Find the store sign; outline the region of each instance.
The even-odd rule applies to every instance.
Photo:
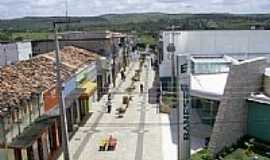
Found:
[[[62,96],[65,97],[69,95],[72,91],[76,89],[76,77],[74,77],[70,79],[63,84]]]
[[[184,148],[181,148],[181,152],[180,159],[183,160],[190,159],[190,123],[191,113],[190,115],[191,109],[190,86],[190,68],[189,57],[186,55],[181,55],[177,56],[177,69],[179,84],[179,119],[180,125],[179,129],[180,137],[180,146]]]
[[[183,140],[190,140],[190,113],[189,102],[190,104],[189,95],[190,97],[189,92],[189,86],[182,84],[181,86],[181,90],[183,94],[183,122]]]
[[[47,112],[53,108],[56,107],[57,103],[58,105],[58,93],[56,87],[54,87],[48,90],[43,94],[44,106],[44,111]]]

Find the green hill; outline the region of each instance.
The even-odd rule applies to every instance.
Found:
[[[267,29],[269,29],[270,23],[270,14],[230,14],[226,13],[218,14],[214,13],[204,14],[177,14],[155,13],[133,13],[131,14],[109,14],[93,17],[69,17],[70,20],[80,21],[80,23],[75,23],[67,25],[62,25],[61,30],[74,30],[85,31],[102,30],[125,31],[129,31],[134,30],[140,33],[155,33],[161,30],[167,29],[171,25],[175,25],[179,27],[176,29],[189,30],[196,30],[219,29],[249,29],[251,25],[256,25],[263,26]],[[66,17],[25,17],[23,18],[12,19],[6,20],[0,20],[0,37],[6,37],[5,35],[1,36],[1,34],[8,34],[16,32],[22,33],[43,32],[52,32],[52,21],[62,21],[66,20]]]

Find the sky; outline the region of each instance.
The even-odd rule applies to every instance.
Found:
[[[71,16],[95,16],[104,14],[115,13],[119,14],[124,13],[132,13],[153,12],[176,13],[214,13],[212,12],[222,13],[270,13],[270,0],[68,0],[68,14]],[[66,12],[66,0],[0,0],[0,19],[6,19],[22,17],[27,16],[64,16]]]

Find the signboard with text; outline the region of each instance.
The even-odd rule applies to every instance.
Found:
[[[44,106],[44,111],[47,112],[53,108],[57,106],[58,102],[58,93],[56,87],[54,87],[48,90],[43,94]]]
[[[190,68],[189,56],[187,55],[180,55],[178,56],[177,57],[177,69],[178,79],[179,85],[178,83],[179,99],[179,121],[180,125],[179,130],[180,145],[181,149],[180,153],[180,160],[189,160],[190,158],[190,130],[191,112],[191,108],[190,87]]]

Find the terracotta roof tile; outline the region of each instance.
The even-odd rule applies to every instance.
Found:
[[[11,107],[18,106],[25,99],[29,99],[33,93],[38,93],[46,90],[54,86],[56,77],[55,70],[54,61],[54,53],[50,52],[42,56],[38,56],[33,58],[29,60],[17,62],[15,65],[8,65],[0,68],[0,110],[7,107]],[[66,47],[60,51],[61,65],[61,79],[64,81],[70,78],[74,74],[76,70],[82,66],[90,63],[96,60],[98,54],[81,49],[73,47]]]

